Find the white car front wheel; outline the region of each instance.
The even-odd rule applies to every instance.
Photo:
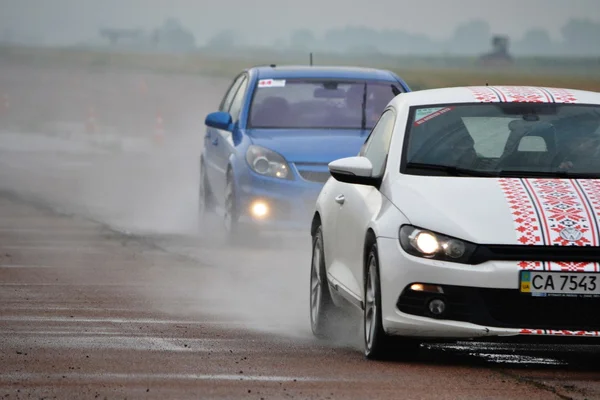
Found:
[[[414,357],[418,352],[420,345],[418,341],[406,338],[397,338],[387,335],[383,329],[381,308],[381,290],[379,270],[379,262],[377,244],[372,243],[366,265],[365,294],[363,321],[364,351],[365,356],[369,359],[380,360],[397,357],[396,356],[406,359]]]

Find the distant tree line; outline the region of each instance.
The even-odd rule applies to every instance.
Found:
[[[443,41],[435,40],[424,34],[413,34],[397,29],[379,30],[363,26],[349,26],[328,30],[320,37],[307,28],[292,31],[287,42],[280,40],[274,43],[271,47],[281,50],[308,51],[322,51],[338,53],[375,53],[395,55],[407,54],[416,55],[441,54],[456,55],[478,55],[491,51],[491,42],[494,35],[488,23],[482,20],[472,20],[458,26],[451,37]],[[516,55],[567,55],[600,56],[600,23],[587,19],[571,19],[561,29],[561,40],[553,41],[547,30],[536,28],[529,30],[521,38],[510,38],[509,51]],[[252,46],[242,40],[243,35],[233,30],[224,30],[209,38],[204,47],[216,51],[228,51],[236,47]]]

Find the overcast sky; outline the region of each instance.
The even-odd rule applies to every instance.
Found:
[[[0,0],[0,32],[8,28],[19,34],[31,34],[44,37],[48,43],[69,43],[98,38],[97,32],[99,27],[139,28],[153,28],[161,24],[165,17],[172,16],[180,19],[185,26],[193,31],[199,42],[204,42],[208,36],[220,29],[233,28],[248,34],[247,41],[265,42],[270,44],[279,38],[286,39],[290,30],[297,28],[311,28],[318,34],[329,28],[352,24],[358,24],[378,28],[402,29],[412,33],[425,33],[436,39],[450,36],[457,25],[471,19],[484,19],[488,21],[494,34],[507,34],[516,39],[529,29],[537,27],[546,29],[555,40],[559,38],[561,26],[570,18],[590,18],[600,23],[600,0],[341,0],[295,0],[286,2],[279,0],[35,0]]]

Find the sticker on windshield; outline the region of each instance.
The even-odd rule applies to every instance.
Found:
[[[259,80],[258,85],[259,88],[268,87],[284,87],[286,82],[286,80],[266,79],[261,79],[263,80]]]
[[[424,123],[453,109],[453,107],[447,107],[445,108],[428,108],[420,109],[415,112],[415,125],[420,125]]]

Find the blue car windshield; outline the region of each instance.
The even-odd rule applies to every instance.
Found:
[[[406,133],[404,159],[400,169],[403,173],[420,175],[500,177],[547,177],[600,178],[600,106],[583,104],[533,103],[505,103],[493,104],[479,103],[475,104],[448,104],[433,108],[415,107],[411,110],[411,122]]]
[[[252,128],[311,129],[372,129],[383,110],[395,95],[404,91],[398,83],[381,81],[339,81],[328,79],[315,80],[295,79],[291,80],[261,79],[257,84],[253,97],[247,127]]]

